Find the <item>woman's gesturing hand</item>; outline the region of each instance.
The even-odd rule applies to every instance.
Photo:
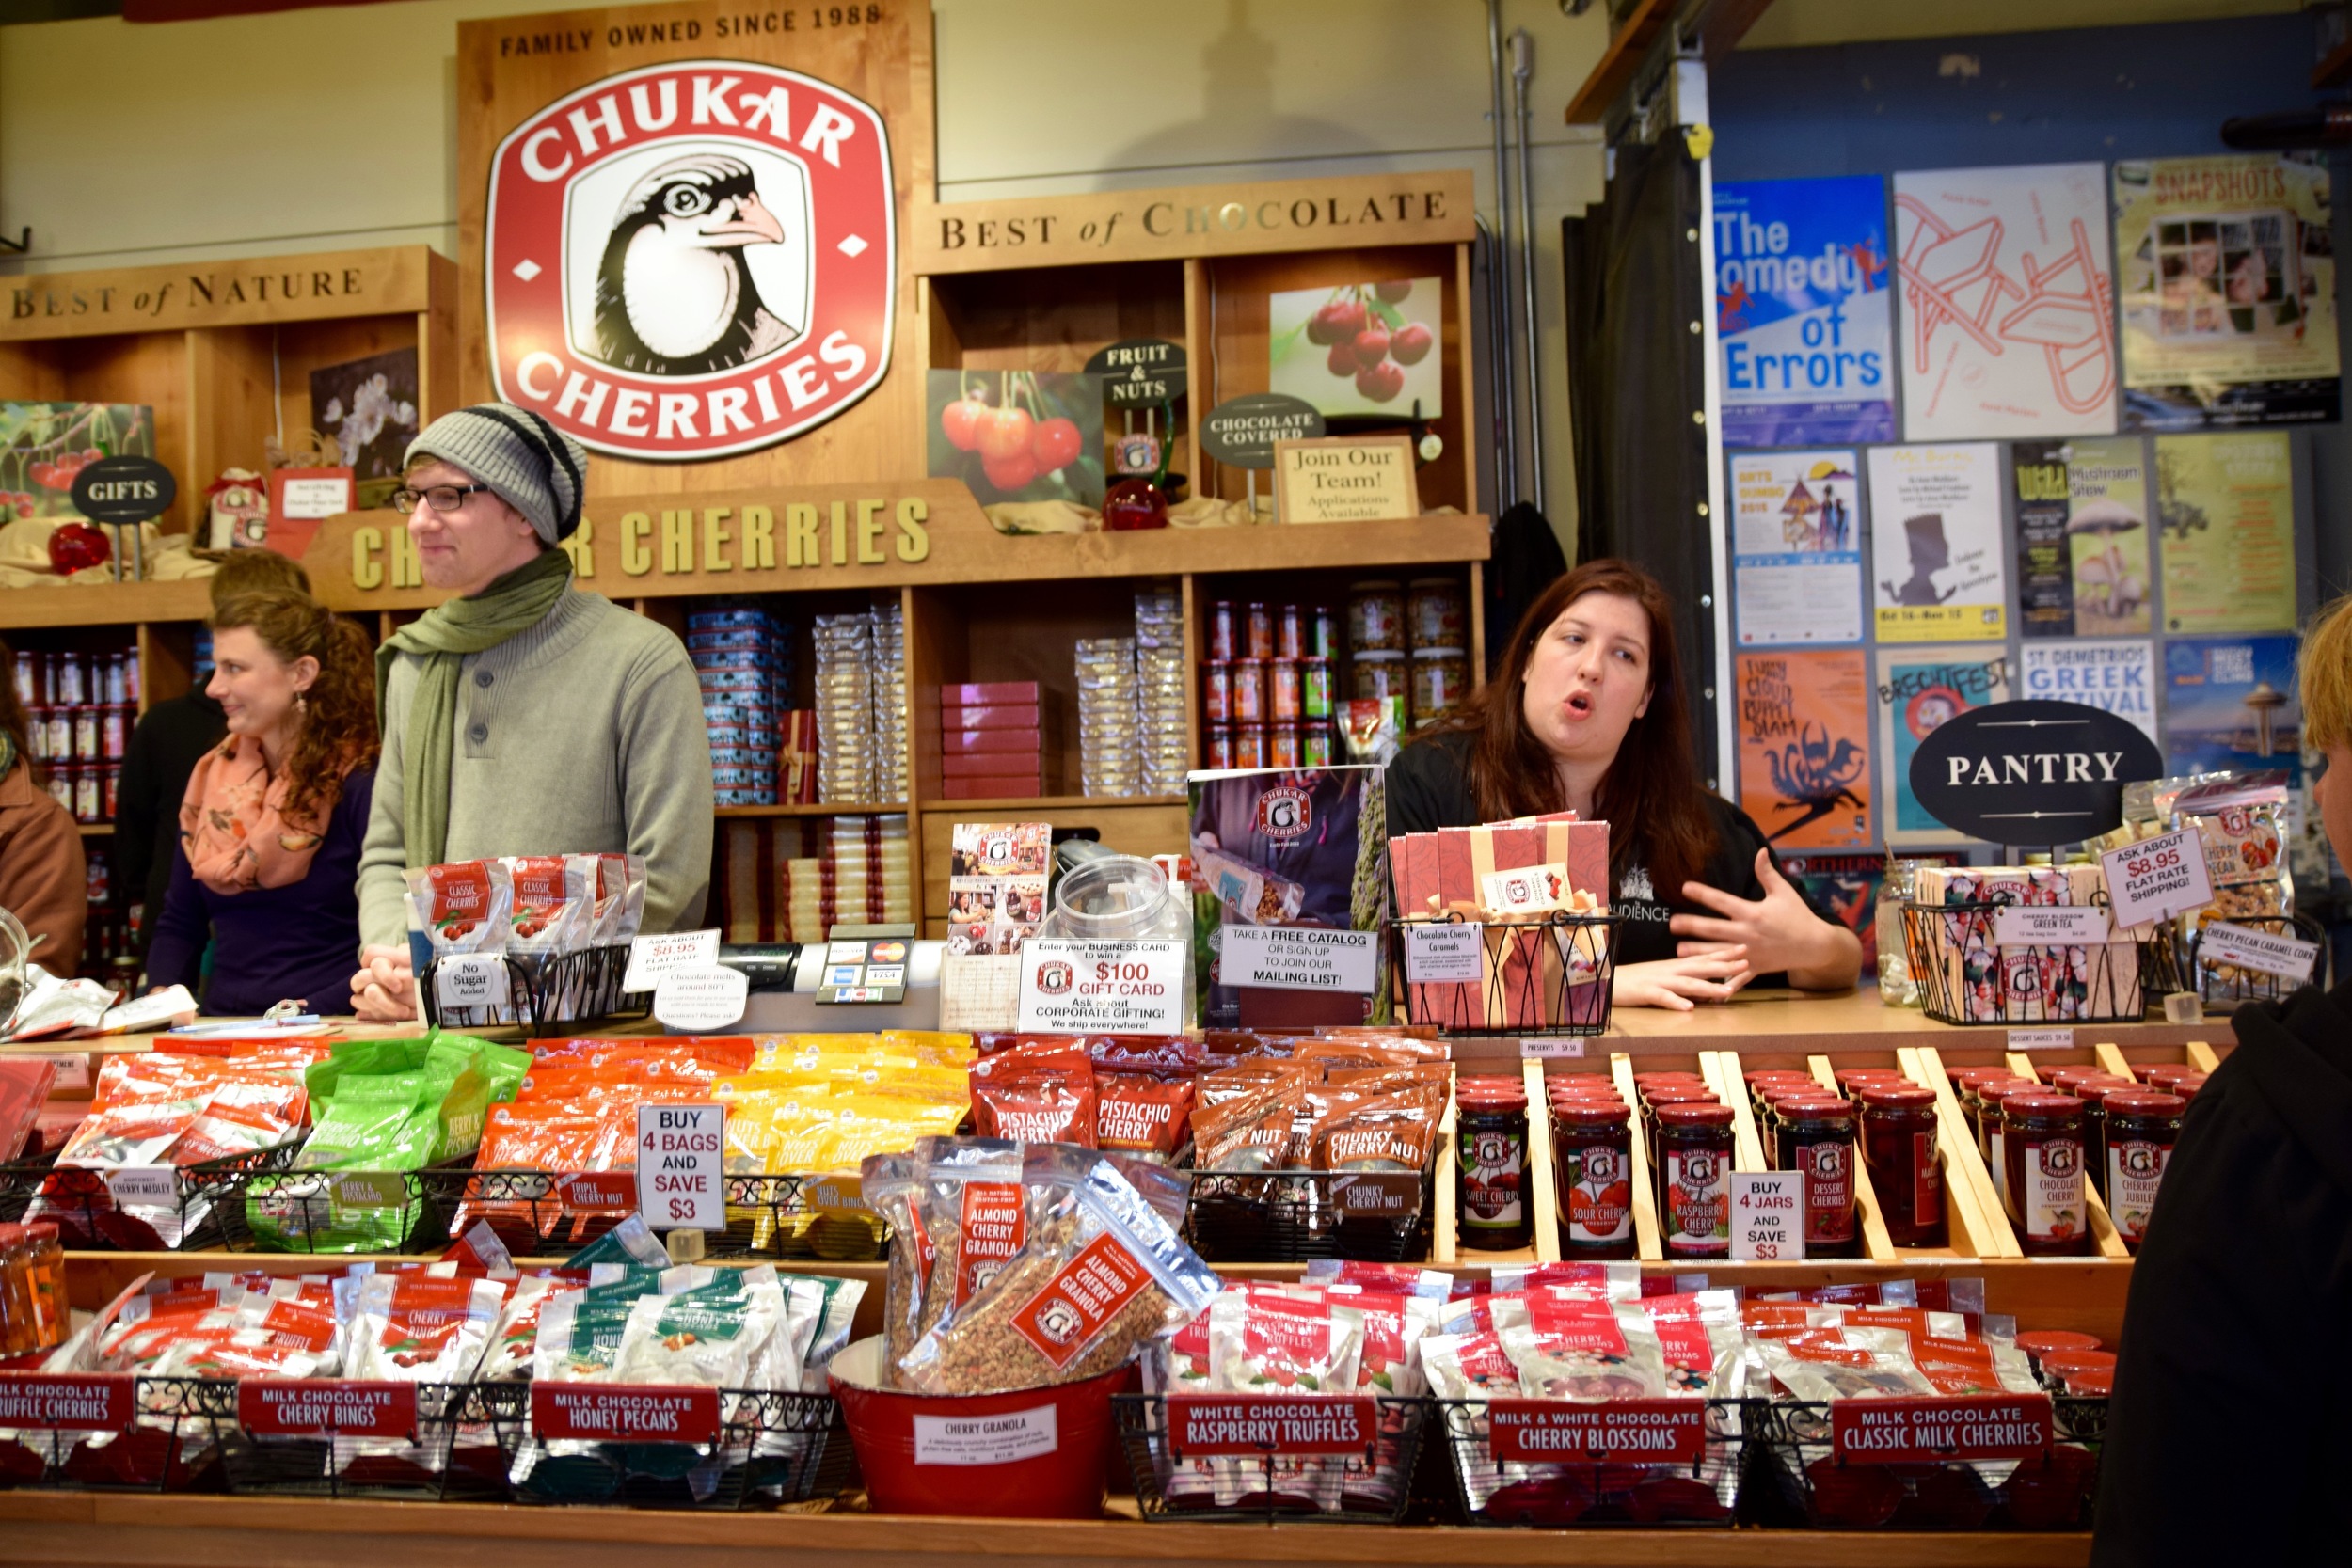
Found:
[[[1682,892],[1689,901],[1717,911],[1721,918],[1688,914],[1674,914],[1670,928],[1677,937],[1690,938],[1678,949],[1686,958],[1733,948],[1743,950],[1756,974],[1788,973],[1791,986],[1812,989],[1835,989],[1853,985],[1860,967],[1860,946],[1853,933],[1819,917],[1773,863],[1769,850],[1758,850],[1755,870],[1765,895],[1757,900],[1744,899],[1695,880],[1684,883]]]
[[[1613,1003],[1619,1006],[1652,1006],[1691,1011],[1698,1002],[1726,1002],[1756,974],[1742,948],[1735,945],[1670,959],[1619,966],[1613,974]]]

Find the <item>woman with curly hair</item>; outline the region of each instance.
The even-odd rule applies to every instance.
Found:
[[[229,598],[214,609],[215,672],[207,689],[222,705],[229,736],[198,764],[180,806],[180,845],[148,966],[151,987],[198,983],[208,921],[215,937],[203,1011],[250,1017],[288,999],[339,1011],[346,996],[350,955],[358,945],[357,874],[379,750],[371,650],[363,634],[302,594],[267,590]]]

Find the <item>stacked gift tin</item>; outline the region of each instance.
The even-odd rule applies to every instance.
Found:
[[[686,616],[686,646],[697,672],[709,735],[716,803],[723,807],[775,804],[781,717],[791,705],[793,653],[790,627],[761,608],[739,602],[717,601]]]

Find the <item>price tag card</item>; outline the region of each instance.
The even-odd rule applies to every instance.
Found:
[[[914,1415],[914,1465],[955,1466],[994,1465],[1058,1451],[1058,1410],[1049,1404],[1024,1410],[973,1417]]]
[[[1377,933],[1303,927],[1266,927],[1229,924],[1219,927],[1222,981],[1230,986],[1369,994],[1375,987]]]
[[[1785,1170],[1766,1172],[1733,1172],[1729,1176],[1731,1257],[1736,1260],[1777,1261],[1805,1258],[1804,1222],[1804,1172]]]
[[[100,1026],[106,1033],[137,1033],[194,1022],[198,1010],[195,999],[184,986],[175,985],[161,992],[130,1001],[107,1010]]]
[[[2195,830],[2184,830],[2134,843],[2101,856],[2110,895],[2113,924],[2120,930],[2201,908],[2213,901],[2213,894],[2200,838]]]
[[[0,1371],[0,1426],[99,1432],[121,1432],[127,1428],[134,1413],[133,1378],[127,1374],[47,1374],[26,1371]]]
[[[2074,1043],[2074,1031],[2070,1027],[2030,1029],[2011,1028],[2007,1031],[2007,1051],[2023,1053],[2040,1050],[2072,1050]]]
[[[636,1182],[632,1171],[564,1173],[555,1177],[554,1187],[563,1214],[597,1214],[630,1209],[636,1205]]]
[[[723,1174],[724,1138],[724,1106],[714,1104],[640,1104],[637,1116],[637,1196],[640,1213],[648,1227],[660,1231],[678,1229],[722,1230],[725,1227]]]
[[[1186,1003],[1184,981],[1184,944],[1176,941],[1083,941],[1030,939],[1022,946],[1017,1026],[1022,1031],[1075,1032],[1104,1031],[1177,1034],[1184,1029]]]
[[[1522,1059],[1583,1059],[1586,1054],[1586,1039],[1580,1036],[1521,1037],[1520,1053]]]
[[[71,1053],[46,1057],[56,1066],[56,1073],[52,1088],[52,1094],[85,1092],[91,1087],[89,1056],[79,1053]]]
[[[725,1030],[743,1018],[748,995],[748,977],[738,969],[716,967],[673,971],[657,982],[653,1006],[654,1017],[668,1028],[688,1033],[708,1033]]]
[[[2309,983],[2321,951],[2319,944],[2289,935],[2271,933],[2226,922],[2206,927],[2198,941],[2197,955],[2201,965],[2226,964],[2277,976],[2297,986]]]
[[[1699,1459],[1705,1450],[1705,1402],[1687,1399],[1622,1400],[1599,1403],[1578,1403],[1562,1401],[1500,1398],[1488,1404],[1493,1458],[1505,1462],[1640,1461],[1689,1465]]]
[[[462,954],[442,958],[436,969],[436,999],[440,1009],[477,1009],[506,1006],[510,999],[509,971],[501,954]]]
[[[1471,923],[1439,922],[1411,922],[1404,925],[1406,973],[1409,984],[1476,983],[1484,977],[1483,925]]]
[[[1994,938],[1997,945],[2096,945],[2109,941],[2108,914],[2105,910],[2095,906],[2055,907],[2005,905],[1994,911]]]
[[[2036,1457],[2050,1448],[2053,1411],[2048,1395],[1963,1395],[1836,1401],[1831,1406],[1834,1455],[1847,1464],[1899,1464],[1949,1461],[2014,1461]]]
[[[542,1439],[564,1441],[613,1440],[707,1443],[717,1441],[720,1431],[719,1389],[702,1386],[621,1386],[582,1383],[538,1383],[532,1386],[532,1430]]]
[[[246,1378],[237,1384],[238,1420],[247,1433],[271,1435],[305,1435],[330,1432],[342,1436],[414,1438],[417,1427],[418,1386],[387,1381],[278,1380]]]
[[[1258,1395],[1207,1396],[1179,1395],[1168,1398],[1169,1448],[1180,1457],[1284,1455],[1363,1456],[1379,1436],[1380,1424],[1375,1397],[1348,1395]]]
[[[720,931],[714,928],[633,938],[623,985],[624,992],[638,993],[653,990],[661,978],[672,973],[689,970],[707,970],[717,966]]]
[[[173,1166],[126,1166],[108,1171],[105,1176],[106,1186],[118,1206],[170,1207],[178,1204],[177,1173]]]

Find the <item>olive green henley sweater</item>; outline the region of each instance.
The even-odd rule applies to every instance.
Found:
[[[694,929],[705,911],[712,856],[714,794],[707,735],[697,675],[679,640],[665,627],[575,586],[537,626],[484,653],[464,657],[453,742],[447,855],[451,862],[510,855],[628,851],[644,856],[649,872],[643,931]],[[358,880],[362,941],[405,950],[403,768],[407,715],[422,659],[402,653],[391,670],[385,698],[383,749]]]

